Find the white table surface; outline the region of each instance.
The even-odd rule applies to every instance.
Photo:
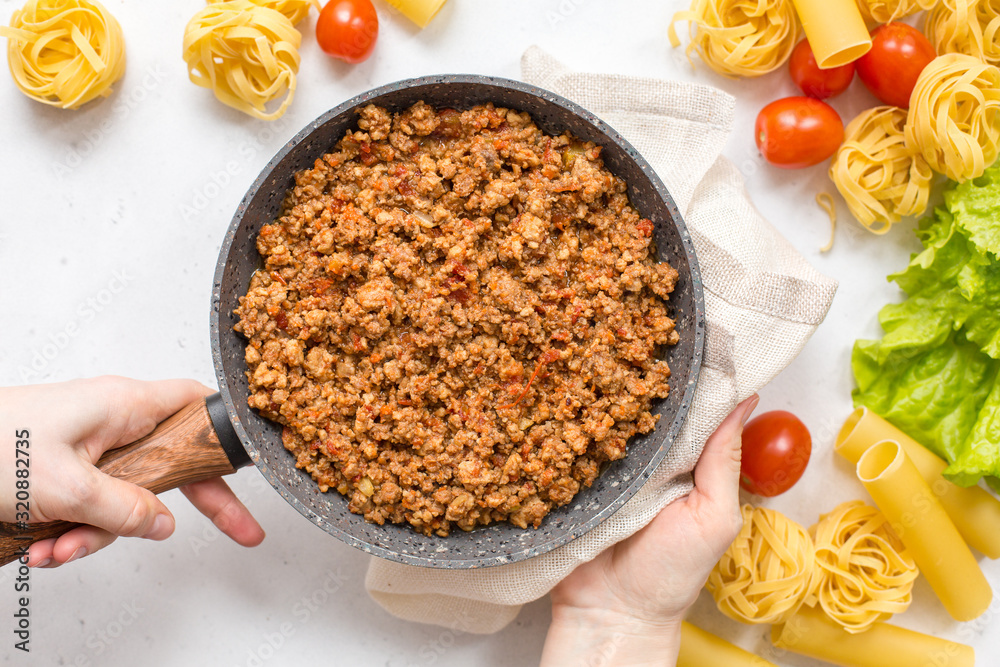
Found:
[[[323,56],[313,37],[314,13],[305,25],[298,93],[285,118],[273,123],[257,121],[217,102],[209,91],[190,84],[180,55],[183,27],[202,1],[106,3],[125,29],[129,69],[112,97],[74,112],[52,109],[25,99],[5,73],[0,76],[0,384],[50,382],[109,373],[149,379],[188,376],[214,386],[208,330],[210,291],[221,240],[239,200],[259,171],[288,138],[322,112],[364,90],[399,79],[434,73],[478,73],[517,78],[522,51],[534,43],[579,70],[625,73],[713,84],[737,96],[737,120],[725,153],[741,170],[758,209],[821,271],[840,280],[840,290],[826,319],[799,357],[762,392],[760,411],[786,408],[800,415],[813,432],[815,452],[804,478],[790,493],[769,503],[807,526],[842,500],[866,497],[847,465],[832,454],[832,437],[851,408],[849,356],[854,339],[877,335],[877,309],[900,295],[884,276],[902,267],[917,246],[910,222],[879,238],[860,230],[840,204],[841,224],[832,253],[819,253],[829,234],[827,218],[812,201],[816,192],[831,189],[823,167],[791,172],[772,169],[762,162],[751,139],[755,114],[768,100],[796,93],[784,70],[757,80],[726,81],[701,65],[692,70],[680,50],[671,50],[665,33],[673,11],[685,8],[685,0],[608,2],[596,0],[451,0],[427,30],[419,31],[379,0],[381,27],[375,55],[362,65],[349,66]],[[550,616],[547,599],[528,604],[511,626],[494,636],[476,636],[396,620],[371,601],[362,585],[369,557],[313,527],[269,488],[255,469],[244,469],[229,480],[269,533],[261,547],[247,551],[226,540],[174,490],[163,497],[177,518],[177,532],[163,544],[129,538],[66,568],[32,571],[32,653],[26,656],[12,649],[13,568],[0,569],[0,654],[3,664],[76,665],[295,665],[530,665],[537,662]],[[912,608],[894,620],[902,626],[975,645],[981,666],[1000,664],[1000,625],[995,606],[975,623],[954,623],[921,579]],[[705,592],[690,616],[697,623],[784,666],[808,667],[820,663],[772,650],[763,627],[741,626],[721,616]],[[835,105],[846,120],[875,101],[857,82]],[[994,588],[1000,588],[1000,563],[981,563]],[[0,0],[0,17],[6,19],[22,0]],[[315,592],[329,577],[334,595]]]

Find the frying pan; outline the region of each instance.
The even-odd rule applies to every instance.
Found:
[[[141,485],[157,493],[199,480],[226,474],[252,462],[281,496],[309,520],[351,546],[380,557],[407,564],[439,568],[478,568],[520,561],[545,553],[586,533],[618,510],[648,479],[667,452],[686,417],[700,368],[704,336],[704,313],[702,288],[692,243],[673,199],[648,163],[617,132],[583,108],[559,96],[529,84],[492,77],[464,75],[440,75],[400,81],[366,92],[328,111],[299,132],[264,168],[238,207],[221,247],[212,294],[211,343],[220,392],[186,407],[159,425],[150,435],[130,445],[107,452],[97,464],[103,471]],[[641,215],[653,221],[658,260],[667,261],[680,273],[670,304],[681,342],[665,351],[672,373],[670,395],[653,405],[652,411],[660,417],[654,431],[631,439],[626,457],[607,466],[591,487],[583,490],[569,504],[550,512],[539,529],[521,529],[504,522],[442,537],[420,535],[408,525],[374,525],[348,510],[348,500],[336,492],[321,493],[309,474],[295,467],[295,459],[281,444],[281,426],[263,418],[248,407],[244,356],[245,340],[232,329],[236,321],[233,311],[261,262],[254,243],[260,227],[275,220],[295,172],[312,166],[315,160],[333,148],[349,127],[355,127],[357,110],[372,102],[396,112],[422,100],[436,107],[466,108],[487,102],[528,112],[544,132],[557,135],[567,130],[580,139],[601,145],[605,165],[628,184],[629,198]],[[12,561],[19,547],[66,532],[73,524],[55,522],[29,525],[24,531],[12,524],[0,524],[0,565]]]

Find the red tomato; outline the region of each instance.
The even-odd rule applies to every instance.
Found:
[[[378,33],[378,19],[376,11],[370,0],[330,0],[322,9],[316,23],[316,40],[324,52],[333,57],[352,63],[362,62],[370,56],[374,48]]]
[[[877,28],[871,33],[872,45],[870,51],[856,61],[857,73],[866,87],[881,101],[886,104],[908,109],[910,96],[920,73],[936,56],[934,48],[925,36],[918,30],[904,23],[888,23]]]
[[[755,138],[757,146],[763,156],[769,163],[782,168],[799,168],[815,165],[830,157],[843,142],[844,126],[837,112],[825,102],[806,97],[789,97],[774,101],[763,108],[756,119]]]
[[[751,493],[770,498],[791,489],[805,471],[812,449],[812,439],[806,426],[793,413],[775,409],[751,419],[743,428],[743,456],[740,462],[740,486]]]
[[[790,57],[789,66],[791,76],[795,83],[806,96],[818,99],[824,99],[838,95],[847,89],[854,77],[855,67],[853,62],[843,66],[827,69],[820,69],[808,41],[804,39],[797,44]]]
[[[799,480],[805,470],[811,454],[811,436],[805,425],[792,413],[780,410],[763,413],[747,423],[743,430],[740,486],[748,492],[767,497],[772,497],[785,492]]]

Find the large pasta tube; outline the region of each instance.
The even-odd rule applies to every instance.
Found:
[[[876,623],[866,632],[855,634],[848,633],[817,609],[804,607],[785,624],[772,626],[772,641],[776,647],[845,667],[912,667],[920,665],[933,665],[937,667],[974,667],[975,655],[972,647],[884,623]]]
[[[824,68],[832,68],[850,63],[866,53],[871,47],[871,40],[870,36],[855,0],[794,0],[794,4],[819,67]]]
[[[773,663],[740,648],[687,622],[683,622],[681,629],[680,651],[677,661],[677,667],[776,667]]]
[[[986,610],[992,600],[992,591],[975,558],[925,481],[897,441],[885,440],[870,447],[861,457],[857,465],[857,475],[904,544],[928,582],[952,617],[961,622],[976,618]]]
[[[835,448],[838,453],[855,465],[864,452],[875,443],[884,440],[893,440],[899,443],[931,489],[963,538],[970,546],[992,559],[1000,558],[1000,502],[981,487],[975,486],[967,488],[958,486],[944,478],[942,473],[948,464],[884,419],[865,407],[860,407],[850,415],[836,438]]]
[[[396,8],[408,18],[422,28],[426,27],[430,21],[437,13],[447,0],[388,0],[389,4]]]

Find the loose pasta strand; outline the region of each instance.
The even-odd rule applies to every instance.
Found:
[[[914,88],[904,134],[906,148],[920,152],[933,169],[958,182],[980,176],[997,158],[1000,148],[1000,69],[965,54],[947,54],[938,57],[924,68]]]
[[[83,0],[29,0],[20,11],[14,11],[10,26],[0,26],[0,37],[8,38],[8,59],[10,71],[17,87],[26,95],[42,103],[66,109],[75,109],[98,97],[106,97],[111,94],[113,85],[125,72],[124,41],[121,28],[116,19],[98,2]]]
[[[837,214],[832,196],[826,192],[822,192],[817,194],[815,199],[817,204],[828,214],[830,220],[831,228],[830,237],[828,243],[820,249],[820,252],[827,252],[831,250],[834,244],[837,222]]]
[[[692,51],[697,51],[702,60],[718,73],[728,76],[759,76],[775,70],[786,62],[795,46],[800,30],[800,24],[792,0],[693,0],[690,10],[678,12],[673,17],[668,33],[672,46],[677,47],[680,43],[675,27],[676,22],[688,21],[691,40],[686,50],[689,60]]]
[[[918,215],[924,212],[929,198],[933,176],[930,166],[917,150],[906,145],[904,135],[907,112],[897,107],[881,106],[863,112],[847,125],[844,142],[831,161],[829,176],[846,202],[853,216],[870,231],[877,234],[884,234],[903,216]]]
[[[228,105],[262,120],[273,120],[283,115],[294,97],[299,59],[298,50],[302,36],[294,27],[291,20],[278,11],[247,0],[229,0],[210,4],[196,14],[188,24],[184,34],[183,55],[189,69],[189,79],[197,85],[212,89],[218,99]],[[278,108],[268,113],[265,105],[282,95],[286,95]]]

